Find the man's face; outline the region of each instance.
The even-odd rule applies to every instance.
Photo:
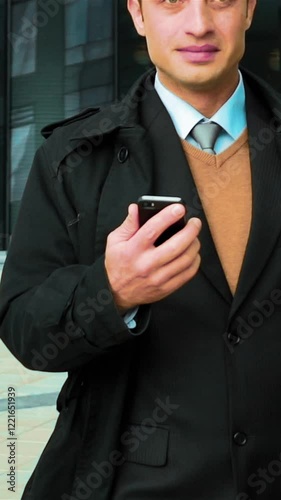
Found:
[[[245,46],[245,32],[250,26],[256,3],[256,0],[144,0],[128,0],[128,8],[132,16],[136,28],[139,34],[146,37],[149,54],[152,61],[157,68],[162,83],[175,93],[181,96],[186,90],[199,91],[204,91],[221,87],[237,81],[237,74],[238,64],[243,55]]]

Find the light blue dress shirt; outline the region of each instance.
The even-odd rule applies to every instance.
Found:
[[[239,82],[237,87],[233,94],[219,110],[209,119],[207,118],[185,101],[166,88],[161,82],[157,73],[155,80],[155,89],[168,112],[172,120],[178,134],[182,139],[186,139],[189,143],[201,149],[199,145],[189,134],[192,129],[199,121],[206,122],[213,121],[219,124],[222,128],[214,148],[217,154],[222,152],[235,142],[245,129],[247,125],[246,118],[245,95],[245,90],[242,76],[239,70]]]

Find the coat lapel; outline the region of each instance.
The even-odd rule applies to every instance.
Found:
[[[259,278],[274,248],[281,230],[281,154],[281,144],[280,123],[261,106],[260,101],[250,90],[246,85],[247,122],[248,126],[251,163],[252,181],[252,222],[248,242],[235,296],[232,305],[230,316],[233,316]]]
[[[210,283],[229,304],[232,300],[232,296],[219,259],[201,203],[179,138],[176,132],[173,124],[167,112],[155,91],[151,91],[142,104],[142,122],[149,133],[154,164],[154,180],[153,185],[154,191],[150,194],[172,196],[180,196],[186,201],[188,208],[188,218],[196,216],[202,220],[202,229],[199,237],[201,244],[201,265],[200,269]]]

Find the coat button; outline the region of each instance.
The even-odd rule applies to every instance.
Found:
[[[121,163],[125,163],[129,156],[129,151],[125,146],[121,147],[118,153],[117,157],[119,162]]]
[[[244,446],[247,442],[247,437],[245,433],[241,432],[236,432],[233,437],[234,443],[239,446]]]
[[[227,338],[230,344],[234,346],[234,345],[238,345],[240,343],[241,339],[241,337],[233,333],[230,332],[227,334]]]

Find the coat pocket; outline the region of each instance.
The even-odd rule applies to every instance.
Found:
[[[125,461],[130,462],[159,467],[165,465],[167,461],[169,436],[169,429],[167,428],[157,426],[140,424],[129,424],[121,436],[122,450],[122,454]]]

